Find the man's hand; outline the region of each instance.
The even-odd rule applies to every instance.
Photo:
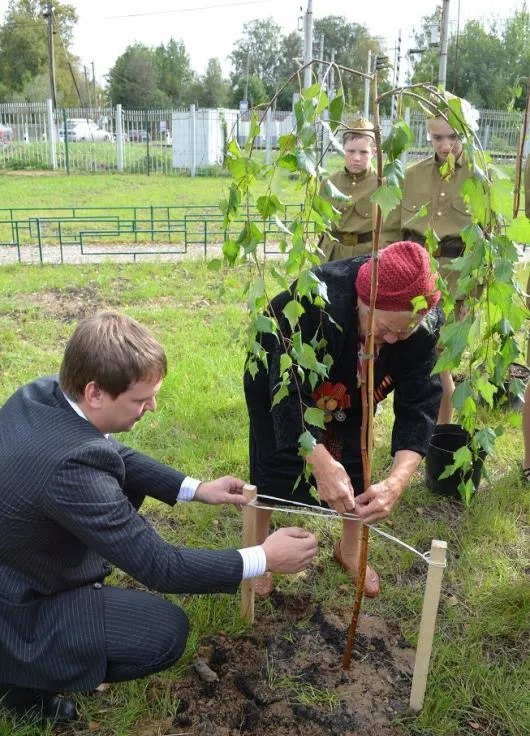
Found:
[[[267,570],[272,572],[287,573],[293,573],[303,570],[309,563],[317,552],[317,541],[315,535],[299,527],[286,527],[278,530],[269,536],[262,544],[267,560]]]
[[[224,476],[215,480],[201,483],[196,490],[193,500],[199,501],[210,504],[222,504],[227,503],[241,506],[246,504],[247,500],[241,491],[246,482],[242,480],[231,476]]]
[[[317,444],[308,459],[312,466],[312,470],[317,486],[318,493],[321,500],[325,501],[330,507],[339,513],[350,513],[354,511],[355,507],[354,493],[350,479],[342,464],[335,460],[323,445]]]

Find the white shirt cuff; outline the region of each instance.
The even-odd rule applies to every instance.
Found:
[[[189,477],[185,477],[181,485],[177,498],[177,502],[186,502],[194,500],[195,493],[198,487],[202,481]]]
[[[242,579],[246,579],[262,575],[266,572],[266,555],[261,545],[257,546],[240,549],[238,550],[242,557],[243,561],[243,570]]]

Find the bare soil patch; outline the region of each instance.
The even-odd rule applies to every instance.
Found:
[[[349,610],[326,612],[312,603],[309,595],[287,596],[277,592],[271,597],[275,613],[262,615],[247,635],[235,638],[218,635],[203,640],[197,655],[219,679],[213,682],[205,681],[192,665],[183,679],[175,684],[174,699],[180,701],[179,711],[167,733],[183,732],[208,736],[294,736],[298,734],[310,736],[392,736],[397,733],[395,717],[407,710],[415,651],[410,648],[393,625],[373,616],[361,615],[350,672],[343,671],[342,660],[351,614]]]
[[[25,310],[29,306],[38,307],[47,317],[68,323],[77,321],[90,316],[98,311],[113,307],[120,303],[118,298],[108,297],[103,298],[100,293],[100,287],[95,283],[89,283],[80,287],[68,287],[61,289],[56,288],[30,294],[25,294],[19,298],[23,299]],[[113,287],[117,293],[120,289],[121,281],[128,281],[123,279],[116,279]],[[21,311],[15,309],[12,315],[16,317]]]

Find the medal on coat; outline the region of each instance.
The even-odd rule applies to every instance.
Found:
[[[315,400],[316,406],[324,411],[324,423],[329,423],[334,419],[337,421],[342,422],[346,420],[348,414],[343,410],[351,407],[351,400],[345,385],[341,383],[333,384],[328,381],[319,385],[313,393],[311,397]]]

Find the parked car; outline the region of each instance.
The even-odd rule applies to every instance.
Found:
[[[82,141],[95,142],[103,142],[112,140],[112,134],[108,131],[99,128],[93,120],[87,119],[68,119],[66,125],[66,135],[69,142],[78,142]],[[65,130],[64,125],[59,128],[59,136],[61,140],[65,141]]]
[[[142,142],[146,142],[148,135],[147,130],[143,129],[136,129],[134,130],[129,130],[128,135],[129,141]]]
[[[13,140],[13,130],[9,125],[0,124],[0,144],[7,144]]]

